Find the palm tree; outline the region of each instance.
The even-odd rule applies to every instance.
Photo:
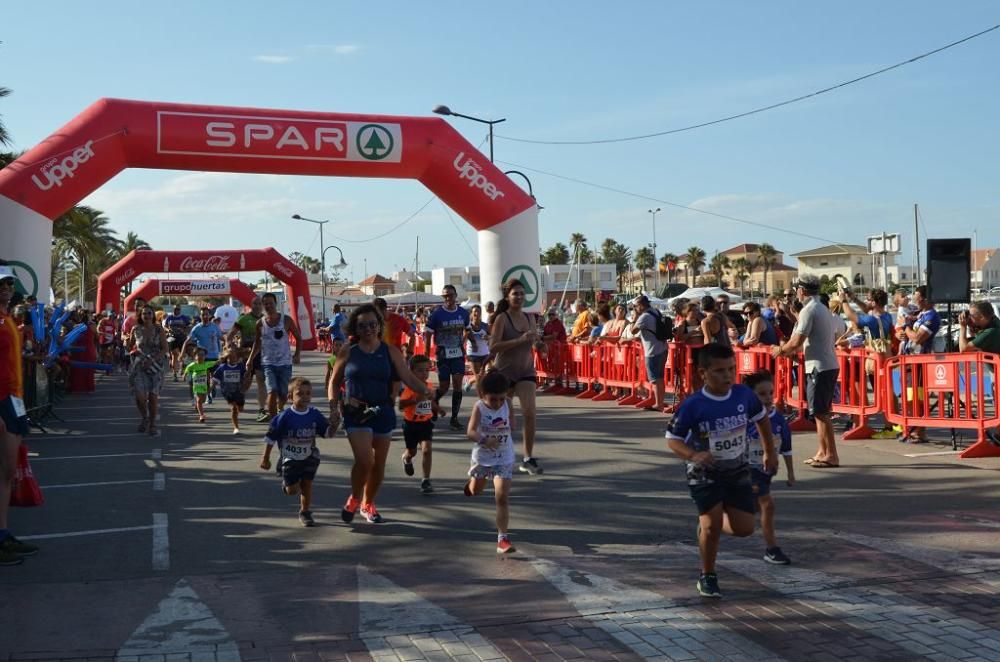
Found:
[[[741,298],[745,297],[744,283],[748,279],[753,266],[751,262],[744,257],[733,260],[730,264],[730,266],[733,271],[733,277],[739,282],[740,286]]]
[[[767,277],[768,273],[775,264],[778,251],[771,245],[767,243],[763,243],[758,246],[757,264],[762,270],[763,274],[762,289],[765,296],[768,294]]]
[[[12,144],[12,140],[2,120],[0,120],[0,145],[8,145]],[[11,92],[10,88],[0,87],[0,98],[8,96]]]
[[[618,284],[618,290],[622,291],[623,287],[622,278],[630,270],[630,262],[632,258],[630,249],[612,238],[606,238],[601,245],[601,258],[603,263],[615,265]]]
[[[690,286],[693,287],[696,282],[697,277],[705,266],[705,262],[706,252],[702,249],[696,246],[691,246],[683,256],[686,263],[687,271],[691,278]]]
[[[296,251],[289,254],[288,259],[308,273],[315,274],[319,274],[322,268],[322,264],[320,260]]]
[[[570,257],[570,253],[568,247],[560,242],[556,242],[553,246],[549,247],[541,256],[541,264],[556,265],[565,265],[569,263]]]
[[[677,264],[680,259],[678,256],[670,252],[666,252],[660,259],[660,264],[667,270],[668,278],[668,283],[673,282],[673,279],[676,272]]]
[[[100,211],[87,206],[76,206],[56,219],[53,225],[53,258],[53,275],[57,269],[71,269],[79,283],[78,297],[82,301],[87,301],[88,293],[96,288],[97,276],[111,264],[122,244],[109,224],[109,219]]]
[[[730,267],[730,263],[729,258],[725,255],[717,252],[712,258],[710,264],[710,270],[716,278],[716,283],[718,287],[722,287],[722,278],[725,273]]]
[[[644,246],[635,251],[635,266],[640,272],[643,292],[646,292],[646,270],[653,268],[655,260],[651,247]]]
[[[114,252],[114,261],[119,260],[135,250],[149,250],[153,247],[135,233],[130,231],[128,232],[124,241],[118,246]],[[132,289],[132,283],[130,280],[123,288],[127,295],[131,293]]]

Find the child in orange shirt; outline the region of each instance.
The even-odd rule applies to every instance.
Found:
[[[435,415],[444,416],[444,410],[433,400],[426,400],[406,385],[397,404],[404,415],[403,430],[406,449],[402,456],[404,472],[409,476],[414,475],[413,459],[419,445],[422,452],[422,464],[423,478],[421,482],[420,489],[423,494],[429,494],[434,491],[430,480],[432,461],[432,441],[434,424],[432,420]],[[428,381],[430,369],[430,360],[426,355],[416,354],[410,359],[409,366],[414,375],[430,388]]]

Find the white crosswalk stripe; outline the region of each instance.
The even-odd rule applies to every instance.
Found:
[[[422,660],[447,656],[455,657],[472,655],[482,660],[506,660],[506,656],[469,625],[462,622],[443,609],[418,595],[396,584],[387,578],[359,565],[357,569],[359,614],[359,635],[374,659]]]
[[[657,593],[625,584],[599,575],[565,567],[549,560],[536,558],[530,562],[546,580],[562,593],[580,614],[639,655],[647,658],[688,659],[704,655],[720,658],[733,655],[743,655],[752,660],[779,660],[783,658],[765,649],[698,611],[677,605],[671,600]]]

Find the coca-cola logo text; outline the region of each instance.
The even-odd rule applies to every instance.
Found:
[[[287,278],[291,278],[295,275],[293,270],[283,263],[279,262],[275,262],[273,266],[276,271]]]
[[[116,277],[114,281],[116,286],[121,286],[130,281],[134,278],[136,274],[135,269],[130,267]]]
[[[183,259],[180,264],[180,271],[208,272],[227,271],[231,270],[229,264],[229,255],[215,255],[205,258],[199,259],[195,259],[189,256]]]

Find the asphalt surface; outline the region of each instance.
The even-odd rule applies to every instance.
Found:
[[[11,608],[0,621],[0,659],[502,659],[1000,659],[998,459],[962,460],[952,453],[947,431],[934,431],[932,444],[911,447],[888,439],[841,443],[842,468],[818,470],[800,463],[815,450],[815,435],[794,435],[796,485],[788,487],[783,471],[774,482],[779,542],[794,562],[789,568],[765,565],[761,538],[724,539],[719,573],[725,599],[707,602],[693,592],[698,567],[694,533],[695,516],[679,462],[668,454],[662,436],[667,417],[609,404],[541,394],[536,452],[546,471],[542,476],[515,475],[511,504],[512,557],[497,558],[491,492],[471,500],[461,494],[471,446],[439,422],[434,445],[434,495],[419,494],[419,477],[403,475],[401,433],[394,441],[378,506],[387,522],[342,524],[338,513],[346,495],[351,455],[345,436],[320,441],[323,458],[315,485],[315,529],[299,526],[297,500],[279,494],[279,479],[258,467],[264,428],[245,413],[240,436],[233,436],[223,400],[210,407],[208,424],[198,424],[183,385],[167,382],[158,438],[136,433],[137,417],[123,376],[100,377],[97,393],[72,396],[60,404],[48,432],[27,438],[46,505],[11,512],[14,533],[44,547],[21,566],[0,568],[0,595]],[[295,371],[320,382],[324,357],[310,353]],[[463,420],[474,400],[465,397]]]

